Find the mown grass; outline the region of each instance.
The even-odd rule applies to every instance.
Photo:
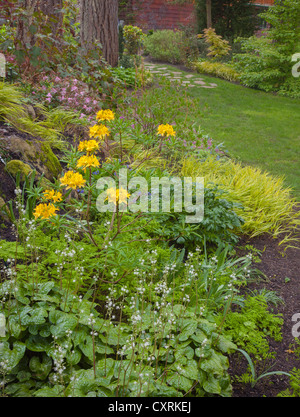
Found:
[[[203,78],[206,83],[215,83],[219,86],[214,89],[208,89],[197,87],[187,89],[187,95],[197,101],[197,106],[193,110],[187,109],[191,121],[197,120],[204,131],[208,134],[218,143],[222,142],[232,157],[242,162],[267,171],[276,176],[285,176],[285,184],[293,189],[294,196],[300,201],[300,100],[292,99],[248,88],[216,78],[198,74],[198,78]],[[164,65],[172,70],[177,67]],[[186,119],[187,113],[181,115]]]

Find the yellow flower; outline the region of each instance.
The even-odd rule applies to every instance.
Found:
[[[100,110],[97,114],[96,118],[100,121],[108,121],[116,119],[114,113],[110,110]]]
[[[54,216],[56,216],[56,211],[58,211],[58,210],[54,205],[50,203],[51,204],[41,204],[36,207],[34,211],[34,215],[36,219],[40,217],[43,219],[48,219]]]
[[[61,185],[67,187],[67,189],[71,189],[76,190],[76,189],[84,187],[84,186],[86,182],[80,173],[76,173],[72,171],[70,171],[66,173],[63,178],[60,179]]]
[[[105,136],[109,136],[110,132],[108,128],[104,125],[94,125],[94,126],[90,128],[90,131],[89,136],[92,138],[99,138],[101,139],[105,137]]]
[[[158,128],[158,134],[162,136],[176,136],[176,133],[171,125],[165,124],[167,125],[160,125]]]
[[[54,203],[63,201],[62,200],[62,194],[60,192],[56,192],[53,190],[48,190],[43,193],[45,198],[54,202]]]
[[[78,160],[77,167],[77,168],[81,168],[85,170],[87,168],[91,167],[95,167],[95,168],[100,166],[100,164],[96,156],[92,155],[92,156],[87,155],[82,157]]]
[[[108,201],[113,203],[116,205],[118,202],[119,204],[123,203],[127,204],[127,199],[128,197],[129,199],[130,195],[126,190],[122,188],[120,189],[111,188],[107,190],[107,197]]]
[[[79,145],[78,149],[81,153],[81,151],[85,151],[88,153],[92,153],[98,150],[99,148],[99,143],[95,140],[90,140],[88,141],[81,141]]]

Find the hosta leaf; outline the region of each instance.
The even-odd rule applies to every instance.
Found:
[[[173,374],[167,376],[166,382],[173,387],[177,389],[181,390],[186,393],[187,392],[192,388],[193,384],[193,380],[182,375],[178,373],[173,373]]]
[[[35,356],[30,359],[29,366],[30,370],[33,372],[33,377],[38,379],[41,380],[45,380],[49,374],[52,368],[52,360],[47,355],[43,354],[41,362],[39,357]]]
[[[202,330],[198,329],[197,329],[194,334],[191,335],[191,339],[196,342],[198,343],[196,344],[202,344],[203,341],[207,338],[205,333]]]
[[[45,338],[44,338],[39,335],[33,336],[35,335],[31,335],[26,341],[26,346],[30,351],[35,352],[45,352],[47,353],[51,348],[51,342],[50,342]]]
[[[212,354],[210,358],[201,360],[200,363],[200,368],[206,372],[209,373],[217,375],[222,375],[224,372],[224,365],[222,362],[221,355],[219,355],[215,352],[212,352]]]
[[[231,351],[235,351],[237,348],[237,346],[232,342],[223,336],[218,336],[217,341],[217,347],[224,353],[228,353]]]
[[[62,311],[53,310],[49,312],[49,317],[50,321],[54,324],[50,327],[51,334],[59,338],[66,336],[68,330],[73,330],[76,328],[78,321],[75,315],[73,315],[69,313],[62,312]]]
[[[10,346],[11,345],[7,342],[0,343],[0,354],[1,362],[5,361],[7,362],[7,366],[10,370],[11,369],[18,365],[18,364],[23,357],[25,353],[26,349],[26,345],[21,342],[17,341],[13,343],[13,347],[11,350]]]
[[[197,327],[197,321],[192,321],[188,319],[189,320],[184,320],[180,322],[180,330],[181,328],[179,339],[180,341],[184,341],[188,340],[191,335],[196,331]]]
[[[26,326],[33,325],[37,325],[44,324],[46,320],[44,319],[49,316],[47,310],[41,307],[36,308],[26,307],[21,311],[20,316],[21,324]]]
[[[66,355],[66,359],[69,364],[72,365],[76,365],[80,362],[82,355],[78,348],[76,348],[71,351],[73,352],[68,352]]]
[[[221,387],[217,378],[215,378],[212,374],[208,374],[207,380],[203,383],[203,389],[207,392],[211,394],[221,394]]]
[[[53,397],[51,398],[59,397],[63,397],[64,395],[64,386],[56,385],[52,388],[49,387],[43,388],[35,392],[34,396],[37,397]]]

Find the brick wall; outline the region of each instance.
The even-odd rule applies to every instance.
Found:
[[[177,29],[183,26],[195,25],[196,21],[196,13],[195,6],[189,3],[185,4],[176,4],[167,3],[166,0],[132,0],[132,10],[134,17],[134,24],[140,27],[145,31],[153,29]],[[125,21],[125,24],[130,23],[127,18],[124,14],[120,17]]]
[[[270,6],[274,4],[274,0],[252,0],[253,3],[257,5],[268,6]]]

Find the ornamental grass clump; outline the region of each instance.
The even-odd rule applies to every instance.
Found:
[[[291,189],[285,186],[283,178],[273,176],[256,168],[249,166],[243,166],[239,163],[231,160],[218,160],[212,157],[200,162],[193,158],[189,158],[182,161],[182,175],[196,177],[202,175],[208,188],[213,184],[218,184],[223,190],[227,191],[227,199],[241,204],[243,209],[235,208],[236,213],[243,217],[244,221],[242,229],[245,233],[253,237],[268,233],[277,238],[286,235],[282,238],[281,243],[286,243],[291,239],[300,223],[300,214],[297,210],[298,204],[291,195]]]

